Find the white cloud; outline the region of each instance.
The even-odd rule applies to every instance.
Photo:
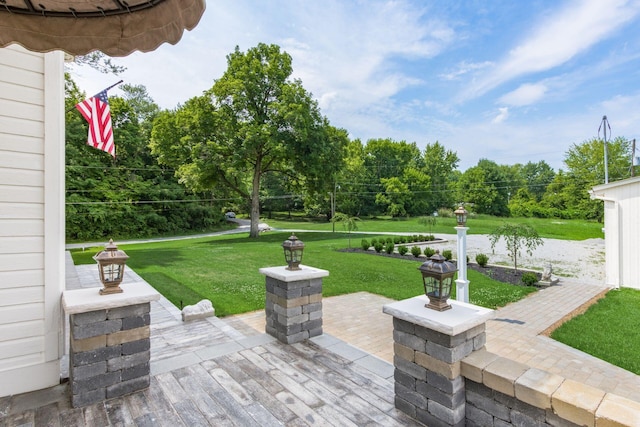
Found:
[[[538,83],[539,84],[523,84],[515,90],[504,95],[499,100],[501,103],[515,106],[523,106],[530,105],[540,100],[544,96],[548,89],[546,85]]]
[[[459,64],[455,70],[440,74],[441,78],[449,81],[458,79],[464,75],[476,71],[481,70],[493,65],[493,63],[489,61],[480,62],[476,63],[472,63],[464,61]]]
[[[371,135],[375,129],[386,132],[376,137],[394,136],[389,123],[382,130],[379,123],[392,121],[398,109],[393,100],[394,96],[408,88],[424,84],[423,77],[414,74],[404,65],[431,58],[441,53],[455,39],[455,33],[444,19],[428,18],[428,10],[420,3],[405,1],[343,2],[338,0],[326,2],[302,2],[290,12],[292,20],[297,23],[296,29],[288,33],[287,37],[277,41],[293,58],[294,76],[301,79],[305,88],[312,92],[322,109],[334,125],[348,128],[351,133],[358,136]]]
[[[569,2],[559,12],[540,22],[533,29],[529,37],[512,49],[504,59],[498,63],[494,69],[483,78],[477,81],[465,94],[462,98],[471,98],[481,95],[511,79],[530,73],[545,71],[563,64],[607,37],[636,16],[640,10],[640,6],[637,1],[617,0],[606,1],[598,0],[579,0]]]
[[[498,109],[499,111],[498,115],[493,118],[492,123],[497,124],[504,122],[509,116],[509,111],[508,107],[502,107]]]

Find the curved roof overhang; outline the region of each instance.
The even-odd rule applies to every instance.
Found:
[[[174,44],[181,40],[184,30],[192,30],[198,23],[205,9],[205,0],[99,0],[95,1],[81,0],[0,0],[0,48],[16,42],[31,51],[42,52],[61,50],[73,55],[82,55],[98,50],[112,57],[126,56],[134,51],[148,52],[154,50],[164,42]]]

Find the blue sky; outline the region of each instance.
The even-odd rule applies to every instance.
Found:
[[[293,58],[294,74],[313,95],[332,125],[346,129],[353,139],[385,138],[416,143],[420,148],[437,141],[458,154],[462,172],[484,157],[503,165],[545,160],[555,169],[565,168],[562,161],[569,146],[598,136],[598,127],[606,114],[614,137],[637,138],[640,124],[640,1],[606,0],[503,1],[457,0],[412,1],[342,0],[209,0],[202,21],[175,46],[165,44],[151,53],[136,53],[114,61],[129,68],[122,76],[126,83],[144,85],[161,108],[173,108],[210,88],[226,69],[226,56],[238,45],[243,52],[261,42],[277,44]],[[117,81],[117,77],[102,75],[86,67],[76,67],[72,76],[89,96]]]

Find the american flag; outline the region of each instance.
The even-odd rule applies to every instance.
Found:
[[[105,90],[98,94],[77,104],[76,107],[87,121],[89,125],[87,144],[110,154],[115,158],[115,148],[110,110],[108,102],[107,91]]]

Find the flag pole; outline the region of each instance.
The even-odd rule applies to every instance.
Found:
[[[114,84],[98,92],[98,94],[109,90],[122,83],[124,83],[123,82],[122,78],[121,80]],[[76,109],[75,104],[74,107],[71,108],[66,111],[66,113],[68,113]]]
[[[124,82],[123,81],[121,78],[121,80],[114,84],[108,87],[102,91],[101,91],[98,93],[102,92],[107,91]]]

